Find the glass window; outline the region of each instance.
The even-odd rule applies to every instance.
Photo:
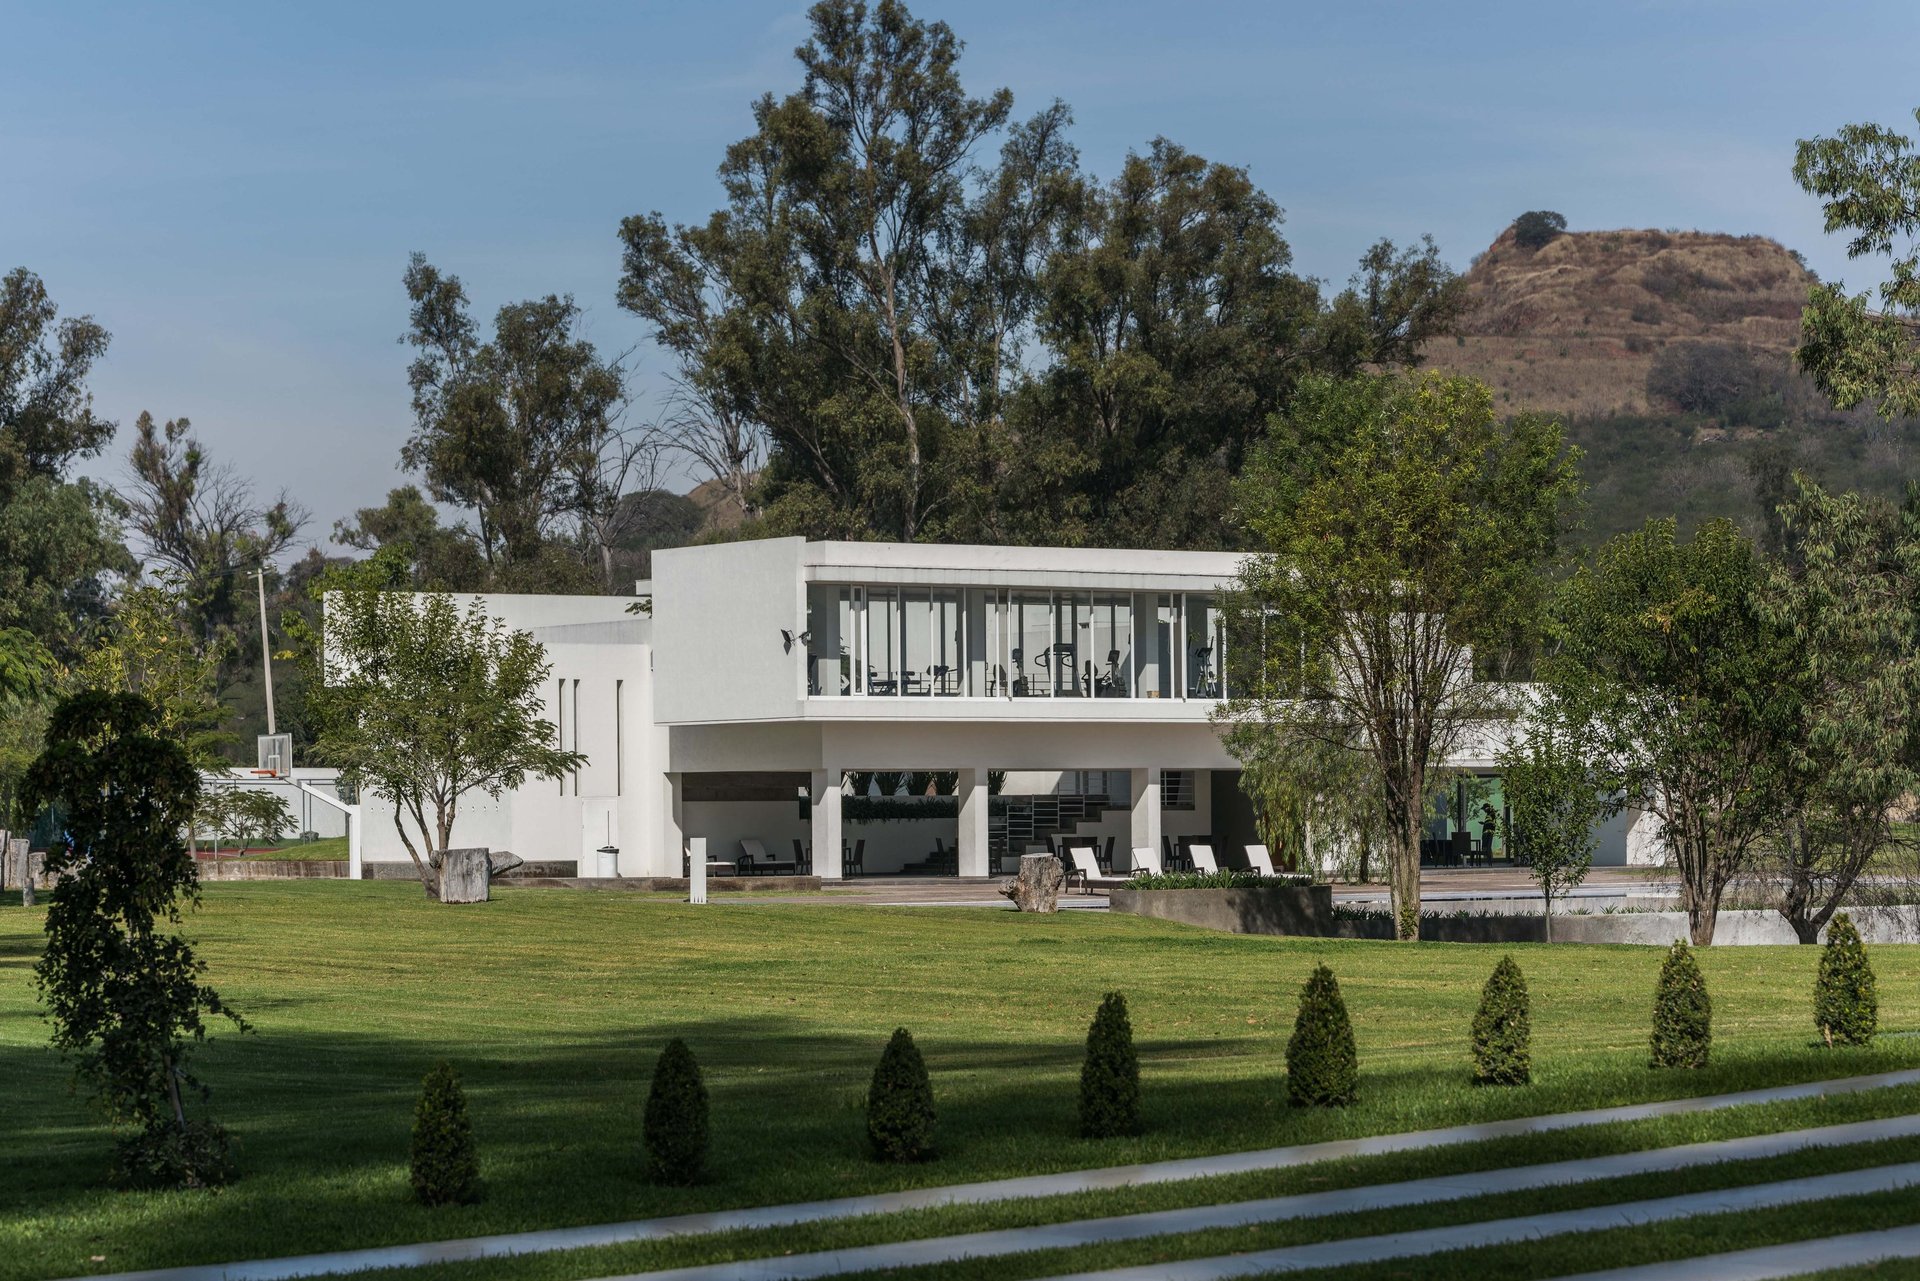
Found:
[[[1206,595],[1189,595],[1186,600],[1187,616],[1186,655],[1187,663],[1187,697],[1215,700],[1224,696],[1221,674],[1225,655],[1223,614],[1214,598]]]
[[[1180,646],[1179,598],[1171,595],[1142,596],[1143,608],[1151,608],[1151,620],[1143,620],[1139,641],[1141,651],[1138,682],[1139,693],[1144,697],[1173,699],[1179,695],[1180,686],[1177,668]]]
[[[1004,633],[1000,594],[992,589],[973,589],[966,593],[965,642],[963,650],[967,675],[964,692],[974,697],[1005,696],[1005,655],[1001,640]]]
[[[961,595],[956,590],[934,591],[930,603],[930,652],[929,687],[932,694],[938,696],[957,696],[963,692],[965,669],[963,665],[966,647]]]
[[[866,592],[866,691],[869,695],[891,696],[901,693],[900,604],[897,588],[868,588]]]
[[[813,584],[808,587],[807,650],[808,694],[814,696],[838,696],[853,693],[851,644],[854,638],[853,613],[853,589],[845,586]]]
[[[1088,660],[1091,670],[1091,693],[1097,697],[1122,698],[1131,696],[1131,683],[1129,676],[1133,665],[1132,644],[1132,598],[1128,595],[1101,594],[1093,596]]]
[[[1090,660],[1091,596],[1085,593],[1059,593],[1056,605],[1056,631],[1053,647],[1053,668],[1056,695],[1063,697],[1085,696],[1090,690]]]
[[[902,593],[901,626],[901,693],[912,695],[924,695],[930,692],[933,633],[930,596],[926,589],[907,589]]]
[[[1009,669],[1012,681],[1011,693],[1016,697],[1050,696],[1054,688],[1052,649],[1054,633],[1053,598],[1051,593],[1016,592],[1011,595],[1009,611]]]

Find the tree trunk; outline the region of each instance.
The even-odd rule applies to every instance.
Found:
[[[1058,859],[1049,854],[1027,854],[1022,856],[1017,877],[1005,883],[1000,892],[1013,901],[1018,910],[1024,912],[1052,913],[1058,911],[1058,893],[1064,881],[1064,873]]]
[[[1406,804],[1400,837],[1391,853],[1391,905],[1394,917],[1395,937],[1402,941],[1417,941],[1419,934],[1420,890],[1420,843],[1422,827],[1422,811],[1416,791],[1414,801]]]

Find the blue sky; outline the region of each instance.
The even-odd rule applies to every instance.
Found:
[[[122,440],[92,471],[116,479],[137,412],[190,417],[208,444],[270,491],[287,487],[314,511],[313,535],[398,482],[397,451],[409,428],[400,273],[414,248],[464,279],[479,309],[546,292],[572,292],[588,311],[592,337],[611,352],[644,343],[644,329],[613,306],[619,218],[644,209],[697,220],[719,201],[713,171],[725,145],[748,132],[751,98],[798,85],[791,51],[805,36],[804,3],[122,5],[0,2],[0,270],[23,264],[42,274],[64,311],[93,313],[116,337],[94,383],[100,408],[123,423]],[[1460,268],[1521,210],[1557,208],[1576,229],[1652,226],[1764,233],[1802,251],[1820,274],[1866,286],[1873,269],[1852,265],[1788,175],[1793,141],[1856,119],[1911,126],[1920,7],[1909,3],[1187,3],[923,3],[915,12],[948,21],[968,44],[962,75],[976,94],[1005,84],[1024,114],[1058,96],[1073,106],[1084,165],[1100,175],[1159,133],[1211,158],[1241,164],[1284,206],[1298,264],[1337,282],[1371,240],[1432,234]],[[639,413],[653,401],[643,367]]]

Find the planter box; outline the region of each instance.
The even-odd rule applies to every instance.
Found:
[[[1326,936],[1335,932],[1330,885],[1319,884],[1307,886],[1280,885],[1225,889],[1112,890],[1108,893],[1111,910],[1225,931],[1250,934]]]
[[[199,878],[202,882],[267,880],[346,878],[349,865],[346,860],[244,859],[202,860],[196,864]]]
[[[1554,915],[1553,943],[1616,944],[1666,946],[1689,935],[1686,914],[1676,911]],[[1420,937],[1424,941],[1503,944],[1547,942],[1544,917],[1536,914],[1501,913],[1460,917],[1422,917]],[[1787,922],[1776,911],[1724,910],[1716,917],[1715,946],[1793,945],[1799,942]],[[1866,943],[1920,943],[1920,907],[1854,908],[1849,912]],[[1391,922],[1383,919],[1337,921],[1335,936],[1359,939],[1391,939]]]

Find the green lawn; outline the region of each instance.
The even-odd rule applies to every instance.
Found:
[[[0,906],[0,1166],[0,1279],[126,1269],[602,1221],[1256,1147],[1920,1065],[1920,1036],[1886,1036],[1870,1051],[1829,1051],[1814,1045],[1809,1011],[1814,949],[1726,949],[1701,955],[1716,1007],[1715,1066],[1702,1074],[1653,1074],[1643,1064],[1658,949],[1470,946],[1244,938],[1119,916],[720,902],[701,908],[638,896],[508,888],[483,907],[439,908],[408,883],[215,884],[191,926],[216,986],[256,1024],[254,1036],[221,1035],[199,1058],[218,1115],[239,1137],[242,1180],[216,1197],[102,1191],[107,1139],[46,1049],[29,982],[41,916]],[[706,1067],[714,1106],[714,1180],[696,1189],[655,1190],[638,1177],[639,1112],[654,1054],[671,1035],[685,1036]],[[404,1162],[412,1102],[422,1074],[443,1056],[466,1074],[490,1193],[483,1205],[431,1212],[407,1203]],[[1363,1100],[1348,1111],[1299,1113],[1285,1107],[1280,1061],[1298,986],[1317,959],[1335,968],[1353,1013],[1362,1056]],[[860,1146],[865,1083],[889,1031],[904,1023],[926,1051],[941,1109],[942,1159],[903,1171],[870,1165]],[[1127,991],[1143,1058],[1149,1130],[1141,1139],[1095,1144],[1072,1136],[1074,1090],[1087,1020],[1106,989]],[[1464,1084],[1464,1036],[1481,983],[1503,949],[1520,960],[1534,993],[1536,1086],[1480,1091]],[[1920,1032],[1920,948],[1875,948],[1885,1032]],[[1525,1160],[1553,1157],[1535,1140]]]

